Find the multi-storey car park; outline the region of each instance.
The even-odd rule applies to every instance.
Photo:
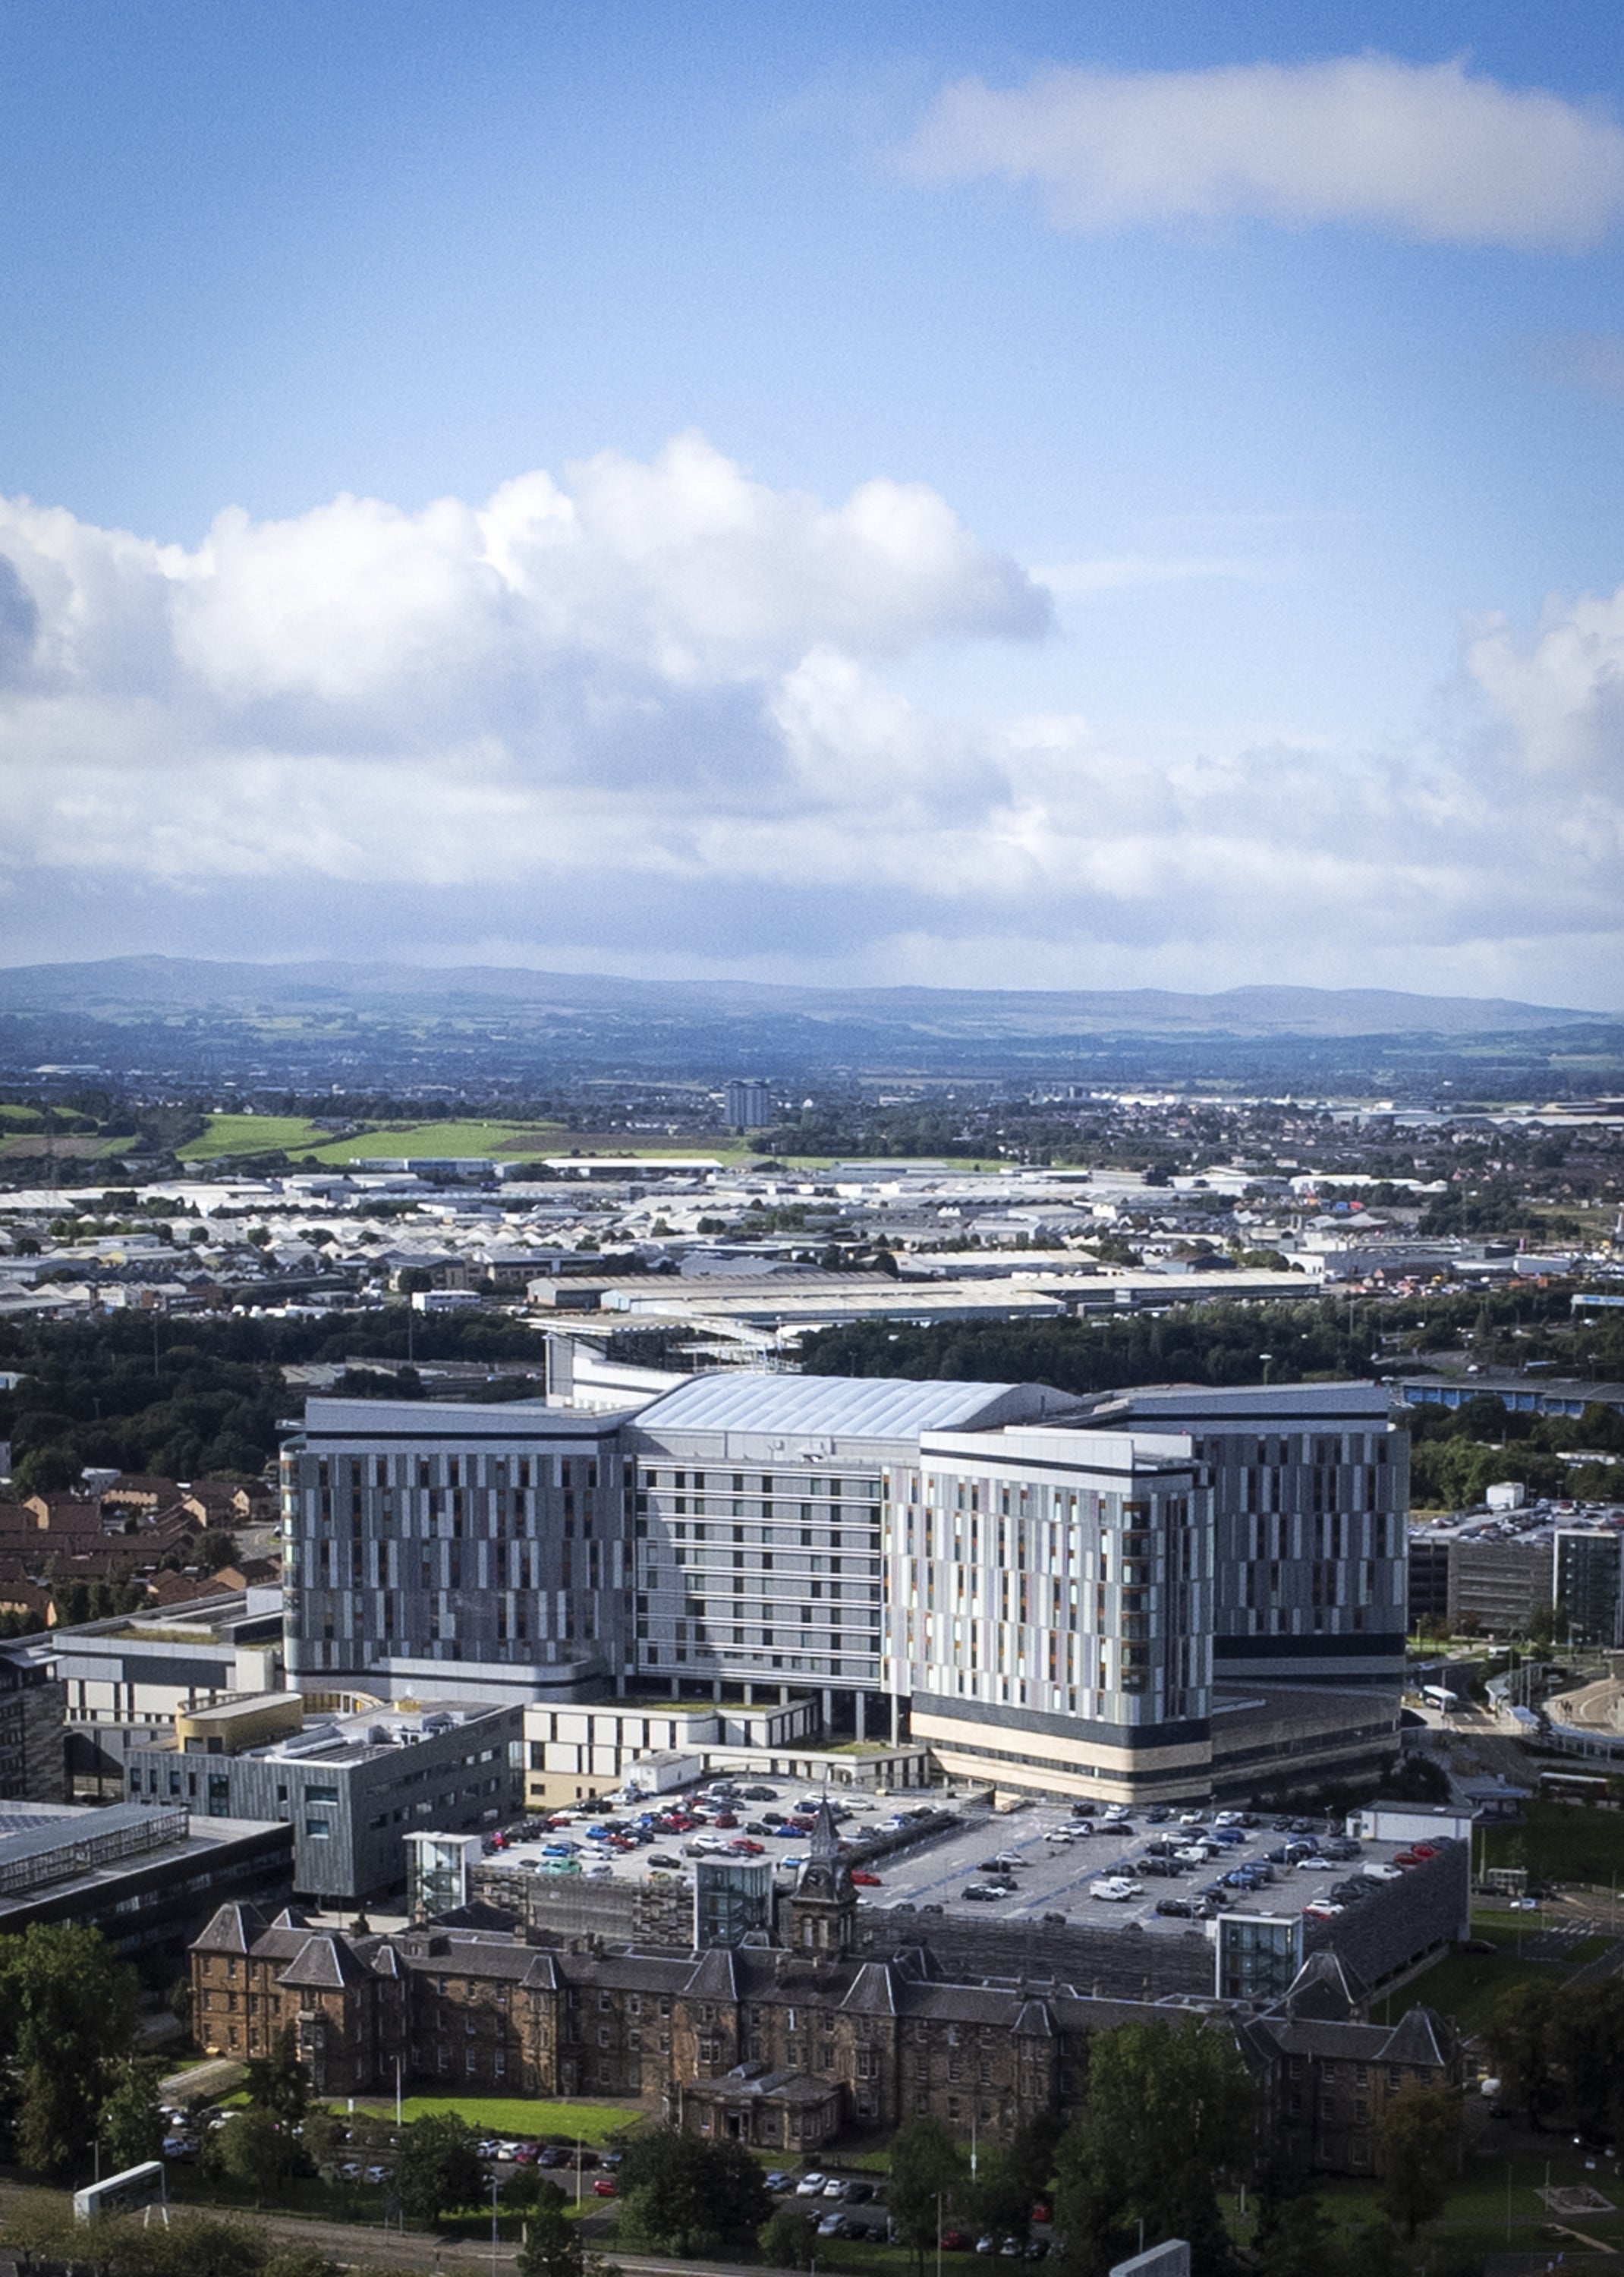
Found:
[[[1295,1778],[1343,1776],[1394,1750],[1405,1624],[1407,1443],[1381,1386],[1156,1390],[1082,1401],[1045,1387],[724,1373],[679,1380],[640,1405],[603,1414],[530,1401],[488,1406],[314,1398],[284,1456],[291,1677],[389,1698],[452,1685],[461,1697],[564,1701],[661,1687],[672,1696],[813,1694],[831,1732],[924,1740],[948,1771],[1012,1786],[1115,1799],[1195,1797]]]

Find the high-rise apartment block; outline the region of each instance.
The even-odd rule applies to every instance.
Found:
[[[720,1373],[691,1378],[636,1411],[592,1415],[528,1402],[493,1406],[315,1399],[285,1455],[291,1675],[386,1694],[448,1686],[471,1697],[568,1700],[658,1686],[672,1694],[818,1694],[826,1724],[860,1738],[912,1734],[956,1773],[1097,1798],[1196,1795],[1307,1768],[1330,1773],[1393,1750],[1405,1629],[1407,1442],[1379,1386],[1150,1390],[1084,1401],[1046,1387]]]
[[[740,1131],[762,1128],[772,1121],[771,1091],[767,1084],[757,1078],[731,1080],[725,1086],[724,1106],[725,1122],[730,1128]]]

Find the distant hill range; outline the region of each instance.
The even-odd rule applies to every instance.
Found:
[[[250,963],[148,956],[0,969],[0,1014],[145,1020],[176,1012],[241,1019],[270,1015],[352,1011],[364,1018],[497,1017],[523,1026],[672,1022],[714,1031],[736,1024],[758,1043],[779,1022],[801,1032],[834,1029],[876,1042],[1054,1044],[1069,1037],[1254,1040],[1389,1038],[1448,1039],[1527,1036],[1564,1027],[1612,1027],[1619,1016],[1506,1000],[1433,996],[1385,990],[1256,986],[1205,994],[1152,989],[1114,991],[824,988],[716,981],[644,980],[497,966],[434,967],[358,963]]]

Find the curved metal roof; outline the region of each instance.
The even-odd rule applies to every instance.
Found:
[[[998,1383],[808,1376],[719,1371],[700,1375],[656,1400],[635,1419],[635,1429],[704,1431],[909,1439],[924,1431],[968,1428],[1006,1399],[1018,1387]]]

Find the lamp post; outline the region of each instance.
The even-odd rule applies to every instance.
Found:
[[[1258,1358],[1264,1368],[1264,1382],[1266,1389],[1270,1383],[1269,1370],[1274,1356],[1267,1352],[1260,1352]]]
[[[498,2222],[498,2180],[493,2170],[491,2180],[492,2216],[491,2233],[491,2266],[494,2277],[497,2264],[499,2232]]]

